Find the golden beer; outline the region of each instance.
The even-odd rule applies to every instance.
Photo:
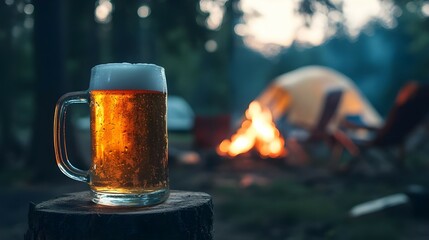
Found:
[[[92,159],[93,163],[90,172],[90,185],[92,190],[99,193],[126,194],[138,194],[149,193],[168,188],[168,163],[166,117],[166,94],[158,91],[144,90],[90,90],[91,135]]]

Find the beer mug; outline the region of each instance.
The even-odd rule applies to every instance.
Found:
[[[160,203],[166,200],[169,194],[166,116],[166,97],[167,89],[164,68],[151,64],[110,63],[98,65],[92,68],[90,83],[87,91],[67,93],[60,98],[55,108],[54,125],[54,145],[57,165],[66,176],[78,181],[87,182],[90,186],[93,202],[104,205],[117,206],[147,206]],[[79,169],[72,165],[68,158],[65,138],[66,111],[70,104],[89,104],[90,110],[90,120],[92,163],[88,171]]]

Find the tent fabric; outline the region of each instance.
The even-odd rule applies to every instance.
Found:
[[[380,126],[382,122],[382,118],[374,109],[369,102],[360,92],[356,85],[347,77],[329,68],[316,66],[307,66],[282,75],[274,79],[272,84],[263,92],[259,98],[263,103],[269,103],[271,99],[275,98],[274,104],[267,104],[270,109],[274,109],[273,113],[275,120],[286,114],[288,123],[312,127],[316,125],[324,105],[326,94],[333,89],[341,89],[343,92],[342,98],[337,111],[328,127],[332,130],[338,127],[339,123],[345,116],[352,115],[360,116],[365,123],[374,126]],[[278,97],[279,93],[279,88],[283,93],[283,97]],[[281,111],[277,110],[275,105],[281,105]]]

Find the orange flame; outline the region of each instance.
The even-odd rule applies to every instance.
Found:
[[[226,139],[221,142],[217,149],[218,154],[225,156],[227,155],[233,157],[243,153],[246,153],[254,147],[262,157],[267,158],[267,157],[276,158],[286,156],[287,152],[284,146],[285,142],[281,136],[279,131],[276,127],[270,110],[262,107],[258,101],[252,101],[245,113],[245,119],[242,123],[241,126],[234,135],[230,139]]]

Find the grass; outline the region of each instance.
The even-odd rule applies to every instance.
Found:
[[[405,183],[400,181],[392,183],[380,180],[370,181],[343,180],[339,179],[331,182],[310,185],[294,180],[283,180],[274,182],[268,186],[244,188],[234,187],[219,187],[215,189],[213,194],[221,200],[215,205],[219,220],[232,225],[240,231],[251,233],[257,239],[409,239],[406,237],[412,227],[411,212],[387,213],[376,214],[355,219],[348,218],[347,213],[354,205],[401,191]]]

